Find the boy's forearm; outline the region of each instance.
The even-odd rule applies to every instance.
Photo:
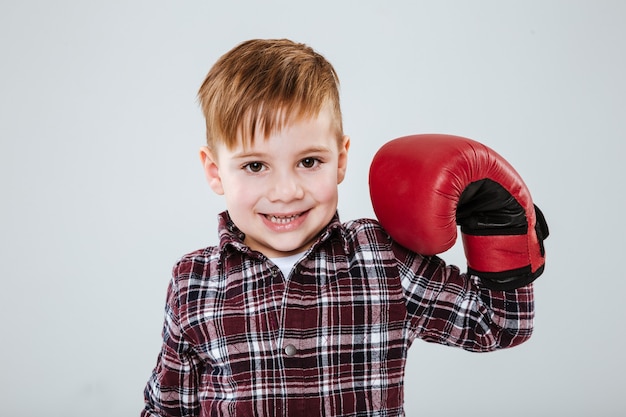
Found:
[[[141,411],[140,417],[165,417],[159,414],[158,414],[152,410],[145,409]]]
[[[458,268],[446,265],[439,257],[421,257],[396,244],[395,249],[396,259],[401,260],[400,267],[408,312],[415,326],[416,336],[426,341],[457,347],[474,352],[487,352],[515,346],[527,340],[531,336],[533,328],[534,308],[533,288],[532,284],[513,290],[505,291],[493,290],[483,287],[477,277],[461,274]],[[420,271],[416,276],[413,271]]]
[[[531,337],[533,331],[534,319],[534,294],[533,283],[528,285],[514,290],[504,291],[497,291],[485,289],[481,289],[481,297],[485,302],[489,304],[493,314],[492,320],[497,342],[497,348],[501,349],[513,347],[525,342]]]
[[[189,375],[182,375],[177,372],[163,370],[164,366],[158,366],[158,370],[154,372],[145,389],[144,394],[145,407],[141,413],[141,417],[166,417],[195,416],[199,407],[197,401],[196,388],[189,377]]]
[[[181,330],[178,306],[178,289],[174,278],[170,283],[168,290],[165,318],[163,330],[163,342],[156,366],[144,390],[145,408],[142,412],[141,417],[160,417],[195,416],[198,408],[197,394],[199,365],[193,355],[189,354],[189,347]]]

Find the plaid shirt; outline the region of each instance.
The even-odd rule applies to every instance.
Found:
[[[422,257],[394,243],[376,221],[364,219],[341,224],[336,216],[287,277],[266,257],[242,244],[243,235],[225,213],[220,214],[219,245],[188,254],[175,265],[168,291],[162,348],[155,368],[145,390],[146,405],[141,416],[403,416],[403,378],[408,348],[416,338],[479,352],[514,346],[528,339],[531,335],[534,311],[532,285],[513,291],[501,292],[480,288],[478,279],[460,273],[457,267],[447,266],[437,257]]]

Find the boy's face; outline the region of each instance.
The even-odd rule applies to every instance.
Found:
[[[317,117],[299,120],[270,135],[268,139],[257,136],[251,145],[244,147],[242,141],[232,150],[221,144],[215,149],[202,148],[201,156],[208,182],[214,192],[225,196],[227,208],[232,220],[245,235],[245,242],[251,249],[259,251],[269,257],[281,257],[302,252],[310,247],[319,233],[328,223],[336,212],[338,199],[338,185],[345,177],[349,139],[346,135],[338,145],[330,111],[324,108]]]

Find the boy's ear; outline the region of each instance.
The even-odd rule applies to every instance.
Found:
[[[221,178],[219,174],[219,168],[217,164],[217,159],[213,152],[206,146],[202,146],[200,150],[200,157],[203,167],[207,181],[210,187],[216,194],[223,195],[224,191],[222,182]]]
[[[343,136],[341,144],[339,148],[338,166],[337,177],[337,183],[340,184],[344,180],[346,173],[347,168],[348,152],[350,145],[350,139],[348,135]]]

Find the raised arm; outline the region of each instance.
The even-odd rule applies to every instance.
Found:
[[[393,249],[398,260],[407,305],[417,336],[430,341],[457,346],[474,351],[487,351],[516,345],[528,339],[532,332],[534,312],[533,281],[544,272],[545,256],[543,241],[549,233],[545,219],[533,202],[526,186],[512,166],[494,151],[479,142],[452,135],[416,135],[396,139],[384,145],[375,156],[370,169],[370,190],[373,207],[380,223],[398,245]],[[436,256],[452,247],[457,237],[457,225],[461,228],[467,263],[467,274],[461,273],[456,267],[448,266]]]

